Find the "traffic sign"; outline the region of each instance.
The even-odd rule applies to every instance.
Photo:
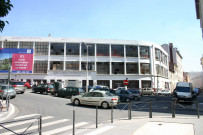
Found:
[[[128,85],[129,81],[128,80],[124,80],[123,83],[124,85]]]

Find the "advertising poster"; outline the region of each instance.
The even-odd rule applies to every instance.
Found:
[[[11,67],[11,72],[14,73],[32,73],[33,63],[33,49],[19,49],[11,48],[13,49],[7,48],[3,48],[5,49],[0,49],[0,73],[8,73],[9,69],[9,64]]]

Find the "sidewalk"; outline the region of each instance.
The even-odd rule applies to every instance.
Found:
[[[3,106],[2,110],[0,112],[0,122],[2,122],[12,116],[15,112],[15,108],[10,102],[10,105],[8,111],[7,110],[6,106],[6,102],[7,101],[3,100],[3,103],[1,99],[1,103]]]

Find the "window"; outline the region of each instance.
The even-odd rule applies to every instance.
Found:
[[[88,62],[88,70],[95,70],[95,66],[94,62]],[[81,70],[86,70],[86,67],[87,63],[85,62],[81,62]]]
[[[160,60],[160,50],[156,48],[155,49],[155,56],[156,60]]]
[[[96,92],[94,92],[94,97],[103,97],[102,93]]]
[[[18,42],[4,42],[4,48],[17,48],[18,44]]]
[[[87,44],[88,46],[88,56],[94,56],[95,54],[95,45],[93,44]],[[84,44],[82,44],[81,53],[84,57],[85,56],[87,55],[87,46]]]
[[[19,48],[32,49],[33,49],[33,42],[20,42],[20,44]]]
[[[79,70],[79,62],[77,61],[66,61],[66,70]]]
[[[51,55],[64,55],[64,43],[51,43],[51,48],[50,50],[51,52],[50,51]]]
[[[161,76],[161,70],[160,65],[156,64],[156,71],[157,75]]]
[[[103,44],[97,44],[97,56],[109,56],[109,45]]]
[[[109,62],[97,62],[97,74],[109,74],[110,73],[109,66]]]
[[[2,48],[2,42],[0,40],[0,48]]]
[[[49,43],[45,42],[36,42],[35,45],[35,55],[48,55],[48,47]]]
[[[126,71],[127,69],[126,73],[129,74],[138,74],[138,63],[126,63],[126,69],[127,67]]]
[[[126,56],[129,57],[138,57],[138,47],[136,46],[132,46],[126,45]]]
[[[50,61],[50,70],[63,70],[63,61]]]
[[[124,74],[124,63],[122,62],[112,62],[112,74]]]
[[[123,58],[124,54],[124,46],[122,45],[111,45],[111,55],[114,56],[122,56]]]
[[[150,64],[146,63],[141,63],[140,66],[141,70],[141,74],[150,74]]]
[[[149,53],[149,47],[141,46],[140,47],[140,57],[143,58],[150,58]]]
[[[66,46],[66,55],[79,55],[79,43],[67,43]]]
[[[47,73],[48,61],[34,61],[34,73]]]
[[[108,86],[110,89],[110,81],[108,80],[97,80],[97,85],[99,85]]]
[[[141,81],[142,85],[142,88],[151,88],[151,81],[149,81],[145,80],[147,81],[143,80]]]

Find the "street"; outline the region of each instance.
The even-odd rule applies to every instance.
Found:
[[[90,127],[95,128],[96,124],[96,106],[73,106],[69,99],[65,98],[61,98],[50,95],[44,95],[36,93],[31,93],[31,89],[27,89],[24,94],[18,94],[16,98],[10,100],[11,103],[16,107],[17,111],[10,119],[9,121],[20,121],[13,124],[16,126],[10,126],[10,130],[17,132],[23,132],[30,124],[26,123],[26,121],[22,122],[21,119],[37,118],[38,114],[42,116],[42,123],[43,134],[58,134],[67,133],[72,134],[73,116],[73,109],[75,112],[75,122],[78,127],[82,126],[83,127],[87,126]],[[141,101],[136,101],[131,104],[132,109],[131,113],[132,117],[136,117],[149,118],[149,106],[150,100],[152,103],[152,117],[172,117],[171,109],[171,105],[172,97],[168,96],[144,96]],[[177,105],[176,117],[184,116],[185,117],[192,117],[197,118],[197,113],[195,104],[184,104]],[[128,104],[122,103],[114,108],[113,113],[113,120],[124,118],[128,118]],[[102,109],[100,106],[98,109],[98,124],[104,123],[106,122],[111,123],[111,108],[107,109]],[[38,127],[37,122],[35,122],[27,132],[33,134],[37,134]],[[4,129],[1,129],[3,134],[9,134],[9,132]],[[201,96],[197,98],[201,102],[203,98]],[[200,111],[201,116],[203,111]]]

